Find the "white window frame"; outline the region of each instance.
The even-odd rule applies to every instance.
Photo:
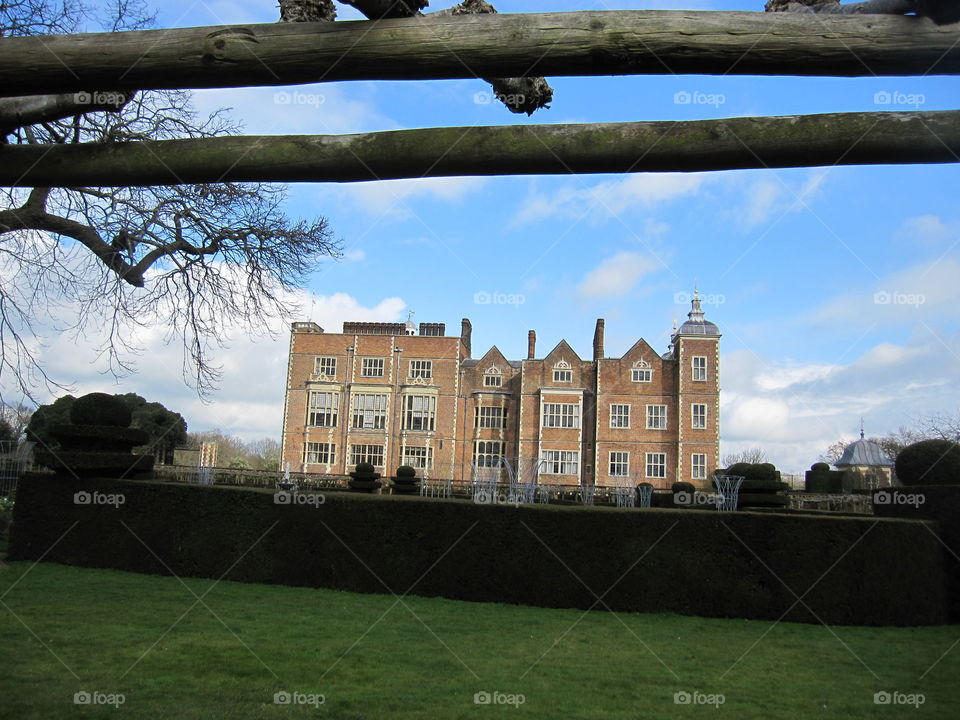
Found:
[[[706,480],[707,476],[707,454],[703,453],[693,453],[691,456],[691,478],[694,480]]]
[[[475,427],[487,429],[505,429],[507,425],[507,418],[506,409],[500,406],[477,406],[475,409]]]
[[[361,358],[361,377],[384,377],[385,358]]]
[[[319,356],[315,358],[314,374],[329,377],[335,377],[337,372],[337,362],[338,358],[329,356]],[[328,368],[324,369],[325,364]]]
[[[377,467],[384,468],[384,446],[373,444],[350,444],[350,450],[351,466],[355,466],[361,463],[369,463]]]
[[[630,451],[609,451],[609,477],[629,477]]]
[[[579,471],[580,455],[579,451],[542,450],[540,473],[554,475],[570,475],[579,476]]]
[[[691,403],[691,428],[696,429],[703,430],[707,429],[707,423],[708,405],[705,403]],[[698,413],[698,409],[703,411]]]
[[[646,405],[646,429],[651,430],[667,430],[667,405],[663,404]]]
[[[402,460],[401,464],[416,468],[422,470],[430,470],[433,466],[433,447],[427,447],[405,446],[403,450]]]
[[[632,382],[652,382],[652,377],[653,371],[651,365],[646,361],[640,360],[635,363],[631,369],[631,378]]]
[[[331,465],[336,463],[336,444],[332,443],[306,442],[304,448],[304,465]]]
[[[435,430],[437,397],[433,395],[404,395],[402,408],[403,418],[402,426],[404,430],[419,432],[431,432]]]
[[[544,402],[542,410],[542,428],[549,428],[575,429],[580,427],[580,403],[566,403]]]
[[[505,442],[496,440],[478,440],[474,442],[473,463],[475,467],[483,467],[490,468],[497,467],[504,456],[504,450]]]
[[[708,359],[707,356],[694,356],[691,358],[692,380],[695,382],[707,382],[707,363]]]
[[[653,453],[647,452],[645,459],[645,477],[651,479],[666,479],[666,453]]]
[[[629,429],[631,426],[631,404],[614,403],[610,405],[610,428],[615,429]]]
[[[323,391],[310,391],[308,397],[307,420],[307,426],[334,428],[338,425],[339,392]]]
[[[354,393],[351,397],[351,427],[360,430],[384,430],[386,425],[387,404],[388,396],[384,394],[368,393]],[[363,407],[359,407],[361,397],[363,401]],[[358,417],[362,417],[361,421],[357,423]],[[373,407],[365,407],[369,404]]]
[[[432,360],[419,360],[411,359],[409,363],[408,377],[412,379],[424,379],[428,380],[432,379]]]

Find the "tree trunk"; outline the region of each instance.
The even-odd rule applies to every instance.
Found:
[[[606,11],[540,14],[481,14],[349,22],[279,23],[95,34],[0,38],[0,94],[9,96],[81,91],[95,86],[122,89],[199,88],[276,85],[353,80],[372,80],[517,77],[526,75],[709,74],[848,76],[935,74],[960,74],[960,24],[938,26],[926,18],[898,16],[860,16],[777,13],[663,11]]]
[[[697,171],[782,167],[957,162],[960,155],[960,111],[855,113],[670,122],[439,128],[331,136],[258,136],[78,145],[11,145],[0,147],[0,186],[126,186],[241,181],[302,182],[342,182],[446,176]]]

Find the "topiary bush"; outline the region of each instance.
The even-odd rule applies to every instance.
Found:
[[[402,465],[397,468],[396,475],[398,477],[416,477],[416,469],[411,466],[406,465]]]
[[[683,481],[675,482],[671,485],[671,491],[673,494],[682,493],[691,493],[695,492],[696,488],[692,483]]]
[[[375,471],[375,466],[369,463],[358,463],[355,470],[349,473],[350,477],[349,486],[352,491],[359,492],[373,492],[380,487],[380,474]]]
[[[897,478],[905,485],[937,485],[960,484],[960,445],[951,441],[939,439],[919,441],[904,448],[897,456],[895,466]]]
[[[71,422],[76,425],[95,425],[128,428],[132,421],[132,413],[125,403],[116,396],[98,392],[93,392],[76,399],[70,408],[69,414]]]

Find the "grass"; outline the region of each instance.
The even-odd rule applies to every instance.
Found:
[[[1,716],[21,719],[91,717],[192,718],[470,718],[506,714],[511,717],[620,718],[702,717],[771,718],[955,718],[960,707],[960,626],[921,628],[834,627],[677,616],[559,610],[408,597],[399,602],[391,596],[176,578],[20,562],[0,567],[0,648],[5,660],[0,675]],[[874,704],[876,691],[924,694],[920,708]],[[121,707],[74,705],[78,691],[124,695]],[[474,704],[475,692],[523,694],[522,706]],[[275,705],[274,694],[282,691],[324,695],[319,705]],[[677,705],[675,692],[723,694],[723,705]]]

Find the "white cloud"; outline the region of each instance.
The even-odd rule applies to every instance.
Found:
[[[960,301],[960,254],[944,255],[935,260],[917,264],[878,280],[874,284],[838,297],[822,306],[811,314],[813,324],[853,327],[865,329],[871,326],[910,325],[920,322],[931,323],[940,320],[957,321],[956,309]]]
[[[536,192],[529,195],[524,204],[511,220],[512,225],[524,225],[550,217],[580,219],[587,216],[592,222],[600,222],[636,208],[649,208],[666,203],[680,197],[696,194],[708,176],[696,173],[644,173],[629,175],[622,179],[607,181],[585,187],[583,183],[566,185],[549,194]],[[657,232],[662,232],[662,228],[655,225],[650,228]]]
[[[604,260],[595,268],[588,273],[578,287],[578,291],[581,297],[589,299],[618,297],[627,293],[646,275],[658,269],[661,265],[655,259],[637,252],[623,251]]]
[[[363,261],[366,257],[365,251],[361,250],[353,250],[344,252],[343,259],[347,261],[356,262]]]
[[[341,86],[330,84],[315,84],[311,85],[194,90],[194,105],[204,115],[223,108],[229,108],[228,117],[243,123],[243,134],[253,135],[312,134],[342,134],[397,129],[399,125],[379,112],[373,101],[362,99],[359,92],[345,93]]]
[[[435,201],[453,204],[462,202],[464,198],[481,190],[489,179],[482,177],[440,177],[430,178],[368,182],[346,184],[333,189],[325,186],[321,191],[324,195],[324,202],[330,202],[330,192],[336,193],[341,200],[352,204],[368,213],[376,214],[382,219],[397,221],[413,217],[417,211],[410,206],[419,201]],[[429,219],[425,213],[422,218]]]
[[[896,233],[898,237],[910,243],[919,242],[930,245],[957,238],[960,233],[960,224],[955,223],[947,224],[940,216],[927,214],[907,219]]]
[[[744,207],[737,211],[737,219],[742,226],[749,229],[770,220],[774,220],[786,213],[798,212],[805,209],[818,196],[827,176],[827,172],[823,170],[810,171],[803,183],[798,185],[780,177],[775,177],[767,173],[753,183],[745,193],[746,203]]]
[[[766,358],[745,350],[724,353],[721,362],[722,397],[721,429],[724,454],[745,448],[762,447],[777,466],[786,472],[799,472],[809,467],[829,445],[841,438],[854,439],[863,416],[868,435],[883,435],[903,425],[912,426],[918,418],[937,412],[956,412],[956,398],[960,396],[960,334],[932,333],[922,329],[904,343],[879,342],[848,361],[831,364],[797,363]]]
[[[182,348],[174,328],[159,326],[138,329],[132,338],[143,350],[135,357],[137,373],[116,379],[110,374],[104,357],[98,357],[97,348],[104,338],[94,333],[78,338],[65,334],[48,338],[48,343],[40,352],[41,360],[56,379],[71,383],[75,396],[95,391],[114,393],[133,392],[183,414],[192,431],[219,428],[248,440],[269,436],[278,440],[280,436],[289,340],[289,323],[278,319],[269,324],[274,337],[250,338],[238,326],[232,329],[225,349],[212,351],[211,359],[223,368],[222,382],[209,403],[204,403],[184,383],[182,373]],[[384,298],[374,306],[366,306],[348,294],[317,295],[307,291],[297,291],[287,297],[300,305],[301,311],[294,319],[312,320],[329,332],[340,332],[344,320],[394,322],[400,320],[407,304],[398,297]]]

